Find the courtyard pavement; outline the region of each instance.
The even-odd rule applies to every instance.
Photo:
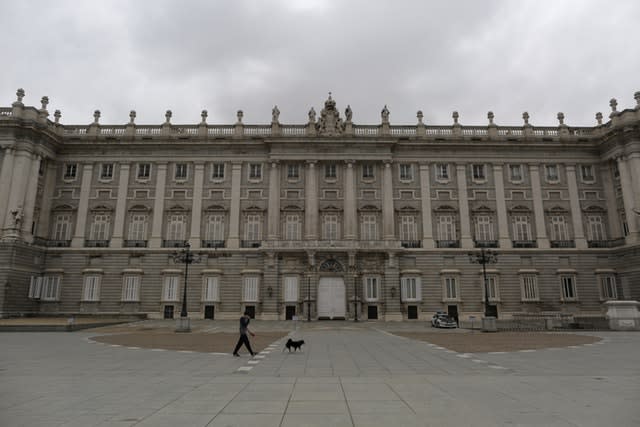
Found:
[[[640,333],[625,332],[582,332],[603,339],[569,347],[476,353],[459,353],[436,344],[402,337],[393,332],[424,332],[424,323],[317,322],[305,323],[252,321],[255,333],[276,332],[278,337],[255,357],[232,357],[229,353],[170,350],[100,343],[95,337],[109,332],[108,328],[76,332],[0,333],[0,426],[155,426],[394,426],[640,426],[640,363]],[[235,332],[237,322],[194,322],[194,332]],[[290,353],[281,351],[287,336],[305,339],[304,352]],[[164,324],[151,321],[122,326],[136,330]]]

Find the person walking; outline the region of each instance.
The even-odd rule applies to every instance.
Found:
[[[254,353],[251,347],[247,334],[249,334],[254,338],[255,334],[249,330],[248,326],[250,321],[249,312],[245,311],[243,316],[241,316],[240,321],[240,326],[239,330],[240,332],[240,336],[238,341],[233,352],[234,357],[239,357],[238,351],[243,344],[245,345],[251,355],[255,356],[256,353]]]

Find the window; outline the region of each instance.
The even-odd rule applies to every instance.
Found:
[[[112,163],[104,163],[106,164],[101,164],[100,175],[100,179],[103,180],[110,180],[113,178],[114,168],[114,164]]]
[[[109,240],[109,235],[110,215],[106,214],[95,214],[94,217],[90,232],[90,240]]]
[[[493,227],[492,218],[488,215],[480,215],[475,217],[475,233],[476,241],[490,241],[494,240]]]
[[[123,275],[122,300],[124,302],[139,302],[139,295],[140,281],[141,277],[138,275]]]
[[[598,241],[606,239],[604,225],[602,216],[598,215],[590,215],[587,217],[588,225],[588,240],[593,241]]]
[[[551,228],[551,240],[556,241],[564,241],[569,240],[569,236],[567,224],[564,216],[550,216]]]
[[[260,180],[262,177],[262,164],[249,164],[249,179],[254,180]]]
[[[58,214],[55,218],[53,233],[53,240],[63,241],[70,240],[71,224],[71,214]]]
[[[298,302],[298,297],[299,289],[298,278],[297,276],[284,276],[284,302]]]
[[[409,181],[413,180],[413,172],[412,165],[410,164],[399,164],[400,180],[405,181]]]
[[[509,177],[510,181],[515,182],[521,182],[523,179],[522,169],[522,165],[518,164],[516,165],[509,165]]]
[[[372,164],[363,164],[362,167],[362,178],[365,179],[373,179],[374,177],[374,165]]]
[[[444,300],[458,300],[459,296],[458,287],[456,277],[450,276],[443,277],[444,295]]]
[[[261,215],[247,215],[246,222],[245,236],[245,240],[254,241],[261,240]]]
[[[64,179],[67,180],[72,180],[76,179],[77,175],[78,165],[74,163],[72,164],[66,164],[65,166]]]
[[[522,274],[520,278],[521,280],[521,297],[522,301],[539,301],[539,295],[538,286],[537,275],[533,274]]]
[[[243,301],[248,302],[258,302],[258,295],[259,277],[250,276],[244,278],[244,292],[243,297],[244,297]]]
[[[575,280],[575,275],[560,275],[561,292],[561,296],[563,301],[569,301],[576,300],[577,296]]]
[[[375,214],[368,214],[362,215],[361,230],[361,240],[378,240],[377,227],[377,219]]]
[[[580,168],[580,172],[581,180],[584,182],[588,182],[590,183],[595,181],[595,178],[593,165],[581,165]]]
[[[440,240],[449,241],[456,240],[456,233],[454,219],[453,215],[443,215],[438,217],[438,239]]]
[[[146,239],[147,215],[143,214],[131,214],[131,220],[129,224],[128,240],[136,240],[141,241]]]
[[[401,297],[402,301],[416,301],[420,300],[421,289],[420,288],[420,277],[401,277]]]
[[[28,294],[28,298],[31,299],[38,299],[40,298],[41,294],[42,283],[43,277],[39,276],[31,276],[30,281],[30,285]]]
[[[225,166],[224,163],[213,163],[212,168],[212,173],[211,178],[214,180],[220,180],[224,179],[225,170]]]
[[[162,300],[168,302],[177,302],[178,298],[179,276],[175,276],[171,275],[172,276],[165,276],[164,281],[163,296]]]
[[[531,236],[529,220],[528,216],[521,215],[513,216],[513,232],[514,240],[519,241],[526,241],[531,240]]]
[[[338,224],[338,215],[332,214],[324,215],[323,220],[323,240],[337,240],[339,235]]]
[[[167,225],[167,240],[171,240],[176,241],[185,240],[186,230],[186,216],[179,214],[173,214],[169,215]]]
[[[600,292],[600,296],[601,300],[613,300],[617,299],[617,293],[615,277],[614,275],[600,275],[599,278]]]
[[[377,301],[379,297],[379,282],[378,277],[364,277],[364,297],[366,301]]]
[[[296,214],[287,214],[285,217],[285,240],[301,240],[301,226],[300,215]]]
[[[223,241],[225,238],[225,233],[224,229],[225,225],[225,219],[224,215],[220,214],[214,214],[208,216],[206,225],[205,236],[205,240]]]
[[[299,165],[297,164],[289,164],[287,167],[287,178],[290,179],[298,179],[299,177]]]
[[[45,301],[51,301],[58,300],[60,288],[61,276],[43,276],[43,284],[42,288],[41,299]]]
[[[204,286],[202,300],[205,302],[215,302],[219,301],[219,276],[205,276],[204,279]]]
[[[436,180],[441,181],[445,181],[449,180],[449,164],[440,163],[436,165]]]
[[[324,171],[325,169],[325,178],[334,179],[337,177],[337,169],[336,164],[330,163],[332,164],[325,164]]]
[[[472,177],[474,181],[485,181],[486,179],[486,165],[484,164],[473,164],[472,167]]]
[[[84,278],[82,300],[89,302],[94,301],[99,301],[100,297],[100,287],[101,275],[85,275]]]
[[[498,277],[495,275],[487,275],[486,285],[488,286],[488,291],[489,301],[499,301]],[[482,296],[482,300],[485,301],[485,290],[483,285],[482,289],[483,293]],[[484,281],[484,278],[481,277],[481,281]]]
[[[150,178],[151,170],[151,164],[149,163],[139,163],[137,167],[137,179],[140,180],[147,180]]]
[[[545,173],[546,181],[549,182],[558,182],[559,180],[559,176],[558,165],[554,164],[548,164],[550,165],[545,165]]]
[[[416,219],[413,215],[401,215],[399,219],[400,221],[400,241],[414,241],[418,240],[417,232]]]
[[[188,176],[188,165],[185,163],[177,163],[175,166],[175,180],[186,180]]]

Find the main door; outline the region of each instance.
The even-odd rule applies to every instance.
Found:
[[[318,287],[318,319],[345,319],[346,310],[345,289],[344,280],[340,277],[328,277],[320,279]]]

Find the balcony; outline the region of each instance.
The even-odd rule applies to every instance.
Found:
[[[162,247],[169,248],[182,248],[186,246],[188,241],[184,240],[163,240],[162,243]]]
[[[533,240],[513,240],[512,242],[513,248],[537,248],[537,241]]]
[[[437,248],[459,248],[460,246],[460,241],[458,240],[437,240],[436,243]]]
[[[402,240],[401,242],[401,246],[404,248],[420,248],[421,246],[421,241],[417,240]]]
[[[70,247],[71,243],[71,240],[49,240],[47,241],[46,242],[46,246],[49,247]]]
[[[575,241],[573,240],[553,240],[551,241],[550,242],[550,247],[553,248],[575,248]]]
[[[242,240],[240,246],[243,248],[257,248],[261,247],[262,241],[258,240]]]
[[[201,244],[202,248],[224,248],[225,244],[225,240],[202,240]]]
[[[109,240],[85,240],[84,246],[86,247],[103,248],[109,247]]]
[[[147,247],[147,240],[124,240],[124,247],[129,247],[138,248]]]
[[[587,242],[589,248],[609,248],[621,246],[625,244],[625,238],[618,238],[620,239],[600,240],[590,240]]]
[[[474,247],[479,248],[498,248],[498,241],[496,240],[475,240],[474,243]]]

